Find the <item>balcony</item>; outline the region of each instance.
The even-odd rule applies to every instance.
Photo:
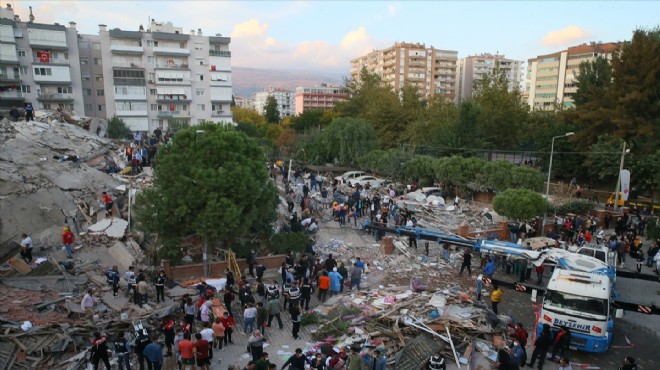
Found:
[[[20,82],[20,74],[16,73],[0,73],[0,82]]]
[[[189,70],[189,65],[187,64],[174,64],[169,63],[165,64],[156,64],[155,67],[157,69],[161,69],[180,70]]]
[[[216,56],[227,57],[231,57],[231,51],[218,50],[214,50],[212,49],[210,50],[209,51],[209,56]]]
[[[188,103],[192,101],[193,100],[189,97],[183,96],[175,96],[177,95],[171,96],[166,95],[162,96],[158,96],[156,100],[157,103],[178,103],[176,102]]]
[[[190,54],[190,50],[188,49],[179,48],[159,47],[154,47],[153,50],[153,54],[156,55],[176,55],[189,56]]]
[[[139,86],[144,86],[146,82],[144,78],[114,78],[114,85],[120,85]]]
[[[143,46],[139,46],[119,45],[111,45],[110,49],[112,54],[122,54],[135,55],[139,55],[143,54],[144,50]]]
[[[188,111],[183,111],[176,110],[172,111],[158,111],[156,115],[160,118],[183,117],[189,117],[190,115]]]
[[[45,92],[37,95],[37,100],[44,101],[74,101],[73,94],[69,93],[49,93]]]
[[[69,59],[65,58],[44,58],[34,57],[33,60],[33,64],[55,64],[68,65],[69,63]]]
[[[0,98],[5,99],[21,100],[23,99],[23,95],[21,91],[0,91]]]
[[[219,110],[215,111],[212,111],[212,114],[211,114],[213,117],[224,116],[228,115],[228,112],[225,112],[225,110]]]
[[[124,110],[122,111],[118,110],[117,112],[116,110],[116,115],[120,117],[130,117],[143,116],[147,116],[148,114],[146,110],[142,111],[130,110]]]

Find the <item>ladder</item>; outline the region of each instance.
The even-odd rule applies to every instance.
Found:
[[[242,276],[241,269],[240,269],[236,260],[236,256],[234,252],[230,249],[227,253],[227,258],[228,266],[229,270],[233,272],[235,276],[236,279],[240,279]]]

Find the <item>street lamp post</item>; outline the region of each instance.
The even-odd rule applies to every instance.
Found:
[[[625,154],[629,153],[631,151],[628,149],[626,149],[626,143],[624,140],[623,147],[623,148],[620,161],[620,166],[617,179],[615,190],[615,201],[613,207],[613,209],[618,209],[619,207],[619,197],[621,182],[621,171],[623,170],[624,164]]]
[[[574,135],[574,132],[569,132],[563,135],[552,137],[551,152],[549,161],[549,165],[548,174],[546,187],[545,198],[549,203],[549,189],[551,178],[551,174],[553,159],[554,147],[554,143],[555,139]],[[544,216],[542,221],[542,225],[540,231],[541,235],[545,235],[545,229],[547,214],[547,208],[544,213]]]

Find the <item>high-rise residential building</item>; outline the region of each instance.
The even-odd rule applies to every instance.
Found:
[[[327,84],[321,84],[320,86],[310,87],[297,87],[295,91],[295,114],[297,115],[307,110],[320,109],[333,109],[336,104],[346,99],[346,94],[342,91],[341,87],[334,86]]]
[[[254,99],[252,98],[241,97],[237,96],[233,96],[234,102],[237,107],[239,107],[249,109],[254,109]]]
[[[0,9],[0,106],[22,106],[26,103],[30,103],[37,109],[55,109],[59,107],[83,112],[82,88],[77,38],[76,23],[71,21],[68,27],[58,24],[44,24],[35,22],[35,18],[31,11],[28,23],[23,21],[14,13],[9,3],[6,8]]]
[[[203,36],[200,29],[187,34],[170,23],[151,22],[147,30],[127,31],[100,25],[98,35],[82,35],[77,32],[75,22],[70,22],[68,27],[58,24],[37,24],[31,12],[29,22],[21,21],[9,4],[0,10],[0,106],[11,106],[32,103],[37,110],[63,108],[93,117],[108,118],[117,115],[134,131],[153,131],[156,127],[167,128],[171,125],[191,125],[203,121],[232,122],[230,106],[232,97],[230,38],[220,36]]]
[[[105,117],[116,116],[123,119],[132,130],[151,131],[158,127],[167,128],[171,125],[193,125],[203,121],[232,122],[230,106],[232,98],[230,38],[219,36],[203,36],[201,30],[187,34],[170,23],[160,23],[152,21],[147,30],[129,31],[117,29],[108,30],[106,25],[99,25],[99,36],[83,36],[81,40],[90,43],[92,50],[101,50],[100,68],[96,69],[96,59],[90,60],[94,82],[103,82],[90,93],[106,97]],[[101,112],[100,106],[93,107],[92,112],[85,112],[91,115]]]
[[[457,93],[457,85],[456,81],[458,52],[446,50],[436,49],[432,46],[428,48],[423,43],[397,43],[386,49],[373,51],[365,55],[352,60],[350,72],[353,78],[359,78],[360,71],[365,68],[370,72],[380,75],[383,81],[389,84],[395,91],[400,93],[406,84],[410,84],[417,88],[418,94],[422,97],[429,98],[437,96],[442,96],[452,101],[456,101]]]
[[[509,91],[521,91],[524,76],[523,65],[523,61],[508,59],[503,55],[485,54],[470,56],[460,59],[458,63],[458,102],[471,98],[473,95],[473,85],[476,81],[480,81],[484,76],[490,74],[498,66],[506,75],[509,87]]]
[[[272,87],[271,87],[264,91],[255,93],[254,96],[254,109],[261,114],[263,114],[266,103],[269,96],[273,96],[278,104],[278,109],[281,117],[291,116],[295,115],[295,99],[294,95],[290,90]]]
[[[552,110],[558,105],[566,107],[574,106],[572,97],[577,90],[575,83],[580,63],[593,61],[598,57],[611,58],[612,53],[619,45],[615,43],[592,43],[584,44],[546,55],[542,55],[528,60],[526,88],[526,94],[528,98],[528,103],[532,109]]]

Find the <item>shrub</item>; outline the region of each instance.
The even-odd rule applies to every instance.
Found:
[[[310,241],[310,239],[308,235],[302,232],[281,232],[273,236],[271,240],[270,249],[272,253],[277,254],[285,254],[290,251],[294,252],[301,252],[305,251],[305,248]]]

